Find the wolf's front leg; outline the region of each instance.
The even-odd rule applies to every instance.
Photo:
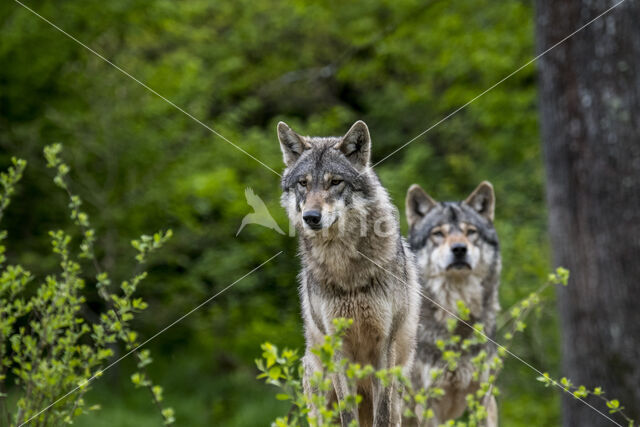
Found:
[[[373,423],[374,427],[400,426],[401,418],[399,405],[398,384],[396,378],[392,377],[389,385],[385,387],[379,378],[374,377],[373,382],[374,418]],[[379,366],[389,369],[394,366],[396,358],[392,343],[390,343],[383,353],[384,355]]]
[[[437,427],[441,425],[442,424],[438,421],[437,417],[434,416],[429,419],[422,422],[421,426],[428,427]]]
[[[318,388],[311,385],[311,379],[315,371],[320,369],[314,355],[308,353],[302,358],[303,370],[303,376],[302,380],[303,390],[309,404],[310,416],[311,417],[319,421],[319,411],[317,407],[311,403],[313,401],[312,396],[318,393]]]
[[[373,381],[374,418],[373,423],[374,427],[385,427],[399,424],[392,423],[392,393],[393,383],[386,387],[384,387],[380,379],[376,377]]]
[[[350,387],[346,374],[339,373],[331,376],[332,383],[335,391],[338,404],[344,402],[348,395],[354,396],[357,392],[354,388]],[[343,427],[347,427],[354,421],[358,422],[358,409],[356,404],[354,406],[340,412],[341,426]],[[336,360],[341,360],[343,356],[340,352],[336,352]]]
[[[485,398],[484,403],[487,413],[486,427],[498,427],[498,411],[496,399],[494,395],[490,395]]]
[[[335,374],[331,376],[332,383],[335,391],[338,404],[344,402],[348,395],[356,394],[349,389],[346,376],[341,374]],[[350,408],[348,408],[340,412],[341,427],[347,427],[355,420],[357,423],[358,419],[357,406]]]

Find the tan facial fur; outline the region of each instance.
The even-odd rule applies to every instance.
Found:
[[[433,229],[429,237],[436,246],[436,249],[431,252],[428,275],[434,277],[445,275],[458,276],[465,276],[471,273],[478,264],[480,257],[480,248],[476,245],[477,237],[477,232],[474,226],[462,222],[458,227],[454,227],[449,224],[444,224]],[[467,263],[468,267],[456,265],[456,258],[453,251],[456,245],[462,245],[466,250],[466,255],[463,261]]]
[[[337,227],[339,220],[345,219],[347,210],[344,201],[341,197],[336,197],[335,193],[336,187],[343,185],[341,176],[328,173],[324,173],[321,184],[312,187],[310,184],[312,179],[311,175],[307,175],[302,179],[300,184],[305,190],[306,194],[306,198],[300,202],[299,208],[296,214],[295,222],[301,226],[305,233],[313,234],[318,232],[329,233],[331,228]],[[303,219],[304,213],[309,211],[317,211],[321,213],[321,228],[317,230],[312,229]]]

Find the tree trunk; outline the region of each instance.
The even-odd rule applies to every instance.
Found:
[[[549,212],[549,227],[555,264],[571,270],[569,286],[558,293],[563,336],[563,375],[588,387],[602,386],[608,399],[618,398],[631,417],[640,422],[640,1],[628,0],[541,58],[538,63],[540,82],[540,107]],[[538,51],[542,52],[616,3],[608,0],[537,0],[536,26]],[[564,426],[608,426],[614,424],[582,403],[565,395],[563,402]],[[589,398],[589,402],[608,415],[608,409],[597,399]],[[611,415],[619,422],[619,415]]]

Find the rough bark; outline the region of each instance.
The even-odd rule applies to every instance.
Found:
[[[538,63],[540,83],[540,107],[549,212],[549,227],[555,264],[571,269],[570,285],[558,293],[563,339],[563,374],[586,386],[602,386],[609,398],[618,398],[635,420],[640,421],[640,1],[629,0],[544,56]],[[615,1],[595,0],[536,0],[536,26],[538,52],[543,51],[613,5]],[[607,426],[613,424],[583,404],[565,396],[563,403],[564,426]],[[588,401],[607,414],[606,408],[596,400]]]

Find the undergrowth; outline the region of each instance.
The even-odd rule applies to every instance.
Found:
[[[403,374],[400,366],[391,369],[375,370],[371,365],[361,366],[343,358],[337,360],[336,355],[341,354],[342,340],[346,331],[352,323],[351,319],[333,319],[335,333],[326,336],[322,345],[311,349],[322,364],[322,370],[313,373],[311,377],[311,388],[319,392],[308,395],[303,392],[302,385],[303,367],[297,350],[285,349],[281,351],[269,342],[262,344],[262,357],[255,361],[260,373],[257,377],[280,389],[276,396],[278,400],[290,401],[292,405],[289,413],[271,422],[274,427],[294,427],[308,425],[314,427],[332,427],[340,425],[340,413],[358,404],[362,398],[359,394],[350,394],[343,401],[329,405],[329,395],[334,390],[330,379],[333,374],[344,374],[351,382],[349,390],[355,390],[355,382],[373,376],[380,378],[384,386],[389,386],[393,380],[402,385],[398,390],[404,403],[403,412],[404,420],[415,419],[410,422],[425,427],[435,415],[429,404],[437,399],[448,399],[444,389],[432,385],[428,388],[416,389]],[[489,339],[481,323],[470,324],[470,311],[461,300],[457,304],[457,315],[447,318],[448,338],[435,343],[446,366],[446,370],[453,372],[458,368],[458,361],[464,356],[472,356],[473,379],[479,383],[479,390],[466,396],[467,406],[466,412],[460,419],[447,421],[443,426],[466,427],[476,427],[485,425],[488,413],[484,403],[489,395],[500,396],[496,381],[504,365],[505,358],[513,354],[509,349],[515,337],[527,328],[525,320],[532,312],[541,309],[541,294],[551,285],[568,285],[569,271],[559,267],[539,289],[505,311],[500,319],[501,342],[492,341],[489,346],[485,345]],[[568,378],[554,379],[546,373],[536,378],[545,385],[570,394],[577,399],[595,396],[603,401],[610,414],[618,414],[631,427],[638,425],[625,414],[623,405],[616,399],[608,399],[601,387],[590,388],[572,383]],[[473,327],[473,335],[464,339],[454,332],[462,330],[460,326]],[[432,384],[438,384],[437,380],[446,373],[441,369],[432,369]],[[317,416],[310,410],[318,407]],[[351,424],[358,426],[357,420]]]
[[[53,181],[67,196],[73,231],[53,230],[49,232],[53,252],[59,258],[59,270],[41,278],[35,277],[22,265],[6,265],[5,247],[0,244],[0,425],[19,426],[26,424],[33,426],[70,425],[77,416],[98,411],[100,407],[85,401],[84,397],[94,380],[115,363],[116,350],[135,354],[138,369],[130,376],[134,385],[147,390],[164,424],[172,424],[174,420],[173,410],[163,405],[163,389],[151,380],[145,368],[152,360],[148,349],[138,349],[140,339],[132,324],[136,315],[147,308],[147,303],[135,293],[147,275],[143,268],[147,256],[161,247],[171,236],[171,230],[143,236],[131,242],[135,252],[136,266],[130,277],[114,287],[109,272],[102,269],[94,251],[96,236],[79,196],[71,192],[68,177],[71,168],[60,159],[61,145],[55,144],[44,149],[47,166],[55,171]],[[13,158],[11,167],[0,175],[0,221],[27,166],[24,160]],[[96,313],[87,304],[88,294],[97,295],[103,302],[103,311]],[[7,231],[0,232],[0,240],[7,238]],[[8,401],[17,403],[10,408]]]

